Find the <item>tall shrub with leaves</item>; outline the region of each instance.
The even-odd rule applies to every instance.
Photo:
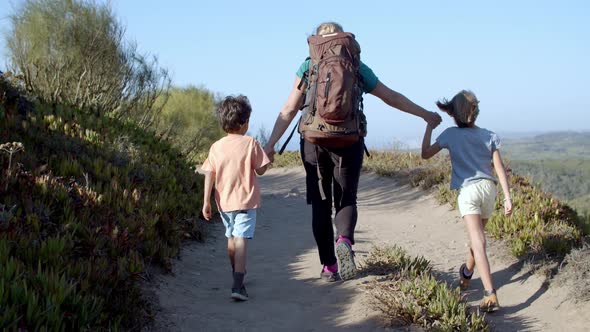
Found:
[[[158,109],[154,107],[156,99],[169,88],[170,81],[167,71],[159,67],[156,58],[139,53],[134,43],[126,41],[124,28],[116,18],[108,3],[99,3],[92,0],[27,0],[22,2],[15,12],[10,16],[11,30],[7,35],[7,46],[9,54],[10,68],[16,76],[20,77],[26,90],[45,102],[53,104],[68,104],[78,108],[93,110],[96,114],[111,113],[135,118],[141,126],[146,127],[153,124]]]
[[[162,113],[160,114],[157,129],[158,133],[164,138],[173,142],[173,144],[192,159],[197,161],[203,157],[202,153],[208,150],[209,146],[224,134],[219,124],[215,113],[216,101],[213,93],[203,88],[190,86],[185,88],[173,88],[166,94],[161,96],[159,103],[163,105]]]

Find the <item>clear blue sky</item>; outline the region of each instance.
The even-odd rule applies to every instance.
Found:
[[[463,88],[472,89],[481,101],[478,125],[500,132],[530,132],[564,130],[590,130],[590,1],[503,1],[485,2],[463,1],[229,1],[165,1],[113,0],[112,5],[116,13],[127,28],[127,37],[136,40],[141,50],[157,55],[162,65],[170,69],[175,86],[196,85],[224,95],[241,93],[249,97],[253,106],[252,134],[261,124],[270,130],[278,113],[290,90],[298,67],[308,54],[306,38],[320,22],[331,20],[341,23],[346,30],[355,33],[362,47],[362,60],[372,68],[382,82],[429,110],[436,110],[433,102],[442,97],[449,98]],[[365,106],[369,124],[369,143],[373,146],[388,145],[396,140],[417,142],[421,138],[424,127],[422,120],[390,108],[373,96],[367,96]],[[0,16],[10,13],[12,0],[3,0],[0,4]],[[435,134],[454,123],[444,114],[444,121]],[[2,19],[2,28],[6,29],[7,21]]]

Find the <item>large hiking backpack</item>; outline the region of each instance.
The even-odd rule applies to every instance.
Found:
[[[299,131],[307,141],[321,146],[334,148],[350,146],[366,135],[366,119],[363,113],[362,94],[362,78],[360,74],[360,47],[352,33],[339,32],[332,34],[308,37],[308,41],[310,52],[310,64],[309,69],[302,81],[307,80],[305,99],[302,108],[303,112],[299,125]]]

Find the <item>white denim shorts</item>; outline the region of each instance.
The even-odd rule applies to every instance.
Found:
[[[462,217],[469,214],[480,214],[482,219],[488,219],[492,216],[494,209],[497,191],[495,182],[485,179],[483,179],[460,189],[458,197],[458,207]]]

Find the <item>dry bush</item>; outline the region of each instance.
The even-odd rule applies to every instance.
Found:
[[[572,250],[565,258],[563,262],[563,266],[560,270],[556,278],[556,283],[567,287],[570,291],[570,297],[575,301],[590,301],[590,244],[586,243],[582,248]]]
[[[143,129],[152,125],[159,110],[154,104],[161,94],[169,88],[170,81],[167,71],[159,66],[156,58],[138,52],[137,47],[134,43],[126,41],[124,28],[116,18],[108,3],[101,3],[91,0],[26,0],[10,15],[11,29],[7,36],[7,45],[10,67],[16,77],[21,79],[25,89],[46,103],[71,105],[81,109],[91,110],[98,114],[110,113],[133,118]]]

